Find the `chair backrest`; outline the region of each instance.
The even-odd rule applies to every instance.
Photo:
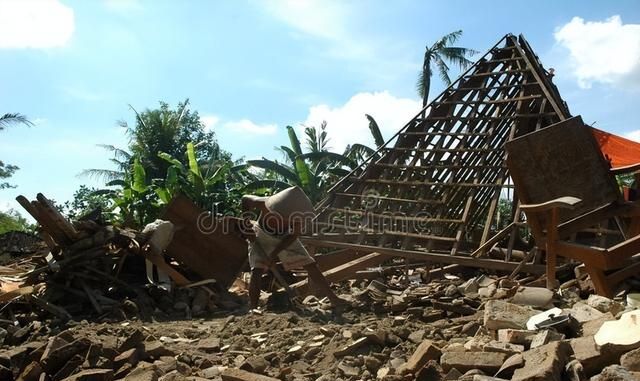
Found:
[[[580,116],[577,116],[514,139],[506,143],[507,165],[521,203],[530,204],[540,203],[564,196],[579,197],[583,201],[574,210],[563,209],[560,213],[560,222],[566,221],[602,206],[623,200],[615,177],[610,171],[610,166],[603,155],[589,127],[584,124]],[[527,218],[536,236],[536,230],[540,233],[545,221],[546,213],[528,213]]]

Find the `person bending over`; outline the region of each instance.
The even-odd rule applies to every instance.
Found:
[[[247,235],[249,248],[248,252],[251,271],[251,276],[249,288],[250,308],[257,309],[261,288],[261,280],[264,273],[275,266],[276,258],[281,262],[285,270],[289,270],[302,267],[307,271],[310,283],[315,284],[322,296],[326,296],[334,307],[347,303],[336,296],[314,260],[309,254],[298,238],[305,230],[314,216],[312,203],[301,188],[293,186],[269,197],[262,197],[251,195],[242,196],[242,211],[246,212],[257,209],[261,212],[257,221],[247,221],[253,232]]]

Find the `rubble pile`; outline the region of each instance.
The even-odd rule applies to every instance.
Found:
[[[253,313],[167,322],[143,321],[136,317],[119,323],[92,323],[85,321],[56,322],[31,316],[31,321],[0,321],[3,346],[0,352],[0,379],[42,380],[193,380],[204,379],[230,381],[305,380],[475,380],[479,381],[502,380],[634,380],[640,378],[640,312],[624,302],[593,295],[583,300],[578,286],[568,287],[556,293],[540,287],[522,286],[516,281],[485,274],[468,278],[449,274],[426,283],[410,277],[393,277],[371,281],[349,282],[341,285],[341,297],[351,301],[353,308],[342,313],[331,310],[327,300],[309,296],[303,299],[295,310],[277,313],[262,309]],[[278,294],[263,294],[263,304],[273,305]]]
[[[50,318],[57,324],[73,319],[78,320],[85,318],[101,321],[115,321],[134,318],[145,320],[187,318],[223,308],[236,308],[240,305],[234,297],[218,287],[213,280],[187,285],[188,287],[173,287],[171,282],[156,282],[152,277],[155,271],[150,261],[163,265],[162,269],[174,271],[171,275],[183,277],[186,269],[166,263],[164,258],[154,258],[142,248],[149,237],[143,232],[111,226],[101,221],[99,213],[72,223],[64,218],[43,195],[39,193],[37,201],[18,200],[41,224],[40,233],[43,239],[35,242],[31,235],[18,242],[14,239],[6,246],[12,250],[8,259],[0,270],[0,318],[16,324],[9,327],[10,342],[22,340],[11,332],[14,326],[29,326]]]

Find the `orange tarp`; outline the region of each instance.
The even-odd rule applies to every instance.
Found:
[[[594,136],[599,145],[601,150],[610,163],[612,168],[616,168],[629,165],[640,163],[640,143],[613,134],[591,127]]]

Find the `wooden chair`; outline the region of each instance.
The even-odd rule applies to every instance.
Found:
[[[634,262],[631,257],[640,252],[640,236],[638,232],[640,204],[625,201],[614,175],[640,169],[640,164],[613,170],[605,158],[588,126],[578,116],[512,140],[505,145],[508,155],[507,163],[521,204],[520,208],[525,214],[537,246],[546,252],[547,287],[554,288],[556,284],[557,255],[583,262],[598,294],[611,298],[617,284],[628,277],[640,273],[640,262]],[[599,227],[599,231],[616,234],[600,235],[599,243],[591,239],[599,232],[593,227]],[[591,236],[581,233],[586,230],[591,232]],[[608,229],[610,224],[617,229]]]

